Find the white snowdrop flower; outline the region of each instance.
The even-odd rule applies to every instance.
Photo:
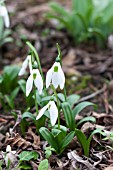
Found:
[[[2,16],[4,20],[5,26],[8,28],[10,26],[10,22],[8,12],[6,7],[1,5],[0,6],[0,16]]]
[[[33,69],[31,72],[31,73],[27,80],[26,85],[26,95],[27,97],[30,93],[33,87],[33,81],[34,83],[34,84],[38,90],[39,94],[41,94],[43,89],[43,81],[40,73],[38,69]]]
[[[51,125],[54,126],[57,120],[58,116],[58,110],[56,105],[54,101],[49,101],[49,103],[41,109],[37,117],[36,116],[36,120],[40,119],[43,115],[46,110],[48,110],[50,114],[50,117]]]
[[[32,66],[31,59],[31,55],[28,55],[26,59],[24,61],[18,75],[21,76],[25,74],[28,64],[29,66],[30,72],[32,72]]]
[[[11,146],[9,145],[7,145],[6,150],[6,152],[11,152]]]
[[[46,78],[46,88],[48,88],[52,82],[52,86],[53,85],[55,89],[58,88],[58,84],[59,85],[61,90],[62,88],[63,90],[65,82],[65,78],[64,73],[61,67],[60,62],[55,62],[52,67],[51,67],[47,73]]]
[[[7,145],[6,150],[7,153],[11,153],[10,152],[14,154],[16,153],[16,151],[12,151],[11,146],[9,145]]]
[[[112,34],[108,36],[108,46],[112,51],[113,49],[113,35]]]

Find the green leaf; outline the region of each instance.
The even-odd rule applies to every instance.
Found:
[[[49,160],[45,159],[41,161],[39,165],[38,170],[48,170],[49,166],[48,161]]]
[[[18,83],[23,93],[26,94],[26,81],[23,79],[22,79],[18,81]]]
[[[63,102],[65,102],[65,99],[64,94],[60,93],[58,93],[58,98]]]
[[[61,132],[61,130],[57,129],[52,129],[52,133],[54,137],[54,138],[58,136]]]
[[[60,153],[64,150],[67,145],[71,142],[74,136],[75,132],[71,132],[61,141],[60,145],[61,151]]]
[[[73,110],[74,117],[76,117],[76,115],[80,113],[83,109],[89,106],[94,106],[94,104],[90,102],[81,102],[83,103],[79,103]]]
[[[94,117],[90,116],[86,117],[80,120],[77,124],[77,126],[84,122],[89,122],[87,121],[94,122],[95,124],[96,120]]]
[[[32,113],[28,112],[24,112],[22,116],[22,119],[29,118],[35,122],[36,122],[36,118]]]
[[[20,167],[18,168],[25,170],[33,169],[32,168],[30,165],[22,164],[18,166]]]
[[[38,157],[38,156],[37,152],[33,151],[23,151],[18,155],[20,163],[22,161],[30,161],[32,159],[37,159]]]
[[[82,131],[77,129],[75,129],[75,133],[79,142],[81,145],[84,151],[84,155],[88,157],[89,157],[90,141],[88,141],[86,137]]]
[[[47,128],[43,127],[42,126],[39,130],[40,133],[43,137],[51,146],[51,147],[55,149],[58,154],[59,152],[59,146],[57,145],[59,145],[55,139],[53,135]]]
[[[70,129],[70,130],[74,130],[75,128],[75,121],[73,112],[68,102],[64,102],[63,104],[62,102],[62,107],[63,113],[65,118],[66,124]]]
[[[72,108],[73,106],[80,98],[80,96],[75,94],[73,94],[67,97],[67,101],[70,105]],[[65,102],[65,97],[64,100]]]
[[[4,96],[9,106],[10,107],[12,108],[10,109],[14,109],[14,103],[12,99],[11,101],[11,97],[8,95],[6,95]]]
[[[13,100],[16,98],[16,97],[19,91],[19,87],[15,88],[12,92],[10,96],[12,101]]]

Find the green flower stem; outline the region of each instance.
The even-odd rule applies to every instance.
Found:
[[[60,47],[58,43],[56,43],[57,48],[58,52],[58,58],[60,59],[60,63],[62,67],[62,55]]]
[[[56,97],[57,101],[58,113],[58,128],[60,131],[60,105],[58,97],[56,90],[52,84],[52,87],[54,94]]]
[[[33,45],[28,41],[26,43],[34,54],[36,58],[39,68],[39,70],[41,74],[43,81],[44,83],[44,75],[43,74],[41,65],[38,53],[37,52]],[[44,85],[44,92],[46,96],[47,94],[46,89]]]
[[[64,87],[64,91],[65,103],[67,100],[66,89],[65,85]]]
[[[36,110],[37,116],[39,112],[38,107],[37,99],[36,92],[36,88],[35,86],[34,92],[35,102]]]

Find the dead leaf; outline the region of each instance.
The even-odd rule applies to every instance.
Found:
[[[76,164],[77,162],[82,164],[86,166],[88,169],[89,170],[99,170],[93,166],[95,165],[93,165],[87,160],[89,159],[83,160],[83,158],[79,156],[78,156],[76,151],[72,151],[68,153],[68,157],[71,161],[72,159],[72,164],[74,167],[75,168],[76,167],[77,169]],[[86,168],[85,167],[85,169],[86,169]]]

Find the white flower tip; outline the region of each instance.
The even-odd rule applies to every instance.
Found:
[[[6,152],[11,152],[11,146],[9,145],[7,145],[6,150]]]

